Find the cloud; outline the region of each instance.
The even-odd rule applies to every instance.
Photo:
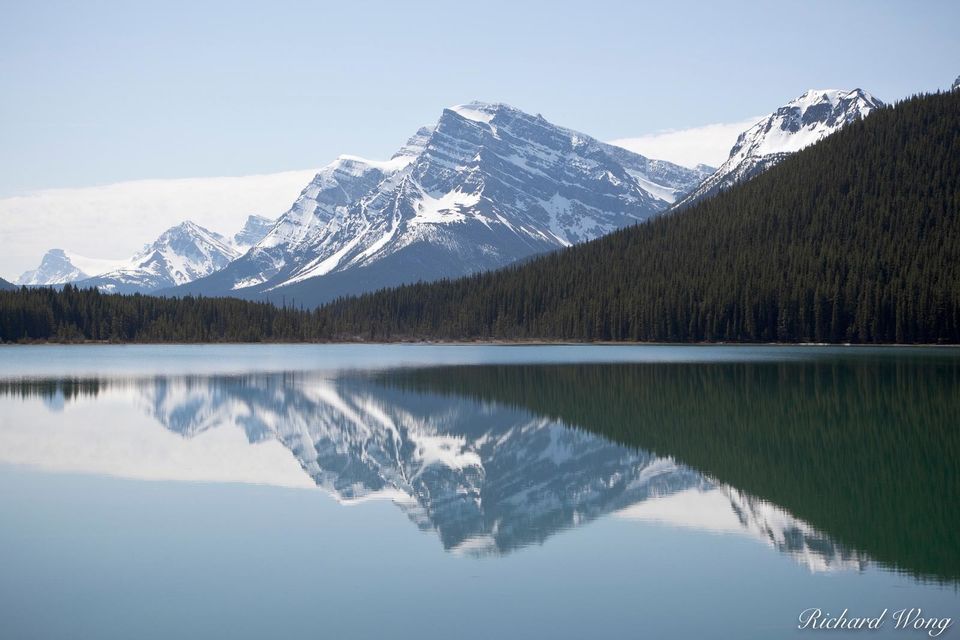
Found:
[[[25,270],[35,268],[46,250],[60,248],[83,255],[109,259],[125,259],[173,225],[188,219],[217,232],[232,235],[252,212],[274,218],[285,212],[316,173],[315,169],[249,176],[150,180],[138,180],[93,187],[44,190],[25,195],[0,199],[0,276],[12,281]]]
[[[692,168],[701,163],[717,167],[726,160],[739,134],[760,120],[762,115],[736,122],[711,124],[683,130],[666,130],[631,138],[626,138],[610,141],[611,144],[625,148],[650,158],[665,160]]]

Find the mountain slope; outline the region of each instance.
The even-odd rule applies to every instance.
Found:
[[[868,115],[874,110],[883,106],[882,102],[860,89],[850,91],[828,90],[810,90],[777,110],[742,133],[732,149],[729,157],[720,168],[680,202],[677,206],[687,206],[755,176],[780,162],[788,156],[820,140],[847,125]]]
[[[367,291],[396,283],[433,280],[499,267],[530,255],[582,242],[655,215],[701,180],[704,172],[648,159],[501,104],[473,103],[444,110],[436,126],[421,128],[390,161],[378,163],[344,155],[321,172],[266,238],[239,260],[211,278],[178,289],[175,293],[229,294],[250,297],[292,297],[311,305],[345,294]]]
[[[413,285],[332,304],[321,312],[322,334],[335,339],[520,338],[594,340],[711,341],[960,342],[960,92],[912,98],[892,109],[884,108],[792,156],[761,176],[683,211],[517,267],[445,283]]]
[[[4,279],[0,278],[0,291],[13,291],[17,289],[16,285]]]
[[[165,231],[157,240],[147,246],[132,258],[128,266],[77,282],[79,287],[96,287],[106,292],[124,293],[147,292],[192,281],[221,269],[238,256],[238,249],[227,239],[194,223],[186,221]]]

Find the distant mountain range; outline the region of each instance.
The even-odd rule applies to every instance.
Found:
[[[497,268],[537,254],[590,240],[681,206],[686,206],[752,177],[883,105],[864,91],[810,90],[744,132],[719,170],[703,165],[691,169],[615,147],[506,105],[477,102],[444,109],[436,124],[419,129],[389,161],[374,161],[343,155],[318,173],[290,209],[275,221],[255,215],[230,239],[188,221],[170,229],[127,261],[90,259],[58,248],[47,252],[38,268],[24,273],[16,283],[30,285],[73,283],[118,293],[149,292],[170,295],[201,294],[290,301],[312,306],[343,296],[411,282],[438,280]]]
[[[45,254],[38,269],[24,272],[16,282],[22,285],[51,285],[74,283],[82,287],[94,286],[106,292],[119,293],[148,292],[189,282],[222,268],[241,255],[266,234],[274,221],[258,215],[250,215],[243,228],[231,238],[226,238],[194,223],[187,221],[168,229],[155,241],[147,245],[131,258],[125,261],[92,259],[59,249],[52,249]]]
[[[85,279],[93,275],[119,268],[125,265],[125,261],[120,261],[91,258],[56,248],[49,251],[44,255],[39,266],[35,269],[24,272],[16,281],[18,285],[46,285],[67,283]]]

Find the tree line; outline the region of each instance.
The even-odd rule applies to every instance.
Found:
[[[294,342],[319,340],[319,313],[230,298],[205,298],[201,297],[167,298],[136,294],[131,295],[105,294],[94,288],[85,289],[66,284],[62,289],[23,287],[15,291],[0,291],[0,341],[9,342],[51,341],[62,342],[102,341],[109,342]]]

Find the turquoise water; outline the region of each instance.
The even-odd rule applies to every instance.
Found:
[[[956,502],[960,497],[960,352],[951,349],[786,347],[440,346],[48,346],[0,348],[0,636],[15,638],[257,638],[278,636],[348,638],[801,637],[828,631],[797,630],[799,614],[812,606],[835,615],[876,616],[887,609],[885,625],[871,637],[927,637],[927,631],[894,629],[894,611],[921,607],[923,617],[957,618],[960,602]]]

